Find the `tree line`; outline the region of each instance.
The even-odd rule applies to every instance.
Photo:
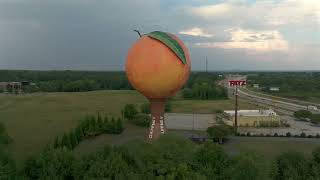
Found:
[[[3,148],[0,148],[0,179],[62,179],[70,180],[103,179],[138,179],[182,179],[198,179],[237,180],[241,179],[250,180],[258,179],[261,180],[315,180],[320,178],[320,147],[315,149],[309,157],[301,153],[292,151],[281,154],[274,159],[268,160],[262,156],[253,152],[234,155],[229,155],[223,147],[213,142],[207,142],[203,144],[195,144],[185,138],[167,135],[164,135],[158,140],[152,143],[148,143],[143,141],[133,141],[117,146],[106,146],[98,152],[82,156],[76,156],[72,150],[66,146],[61,146],[54,148],[47,148],[39,154],[26,161],[21,168],[17,169],[12,158],[9,153],[4,153]],[[3,125],[1,125],[0,137],[2,144],[7,146],[10,141]],[[209,134],[213,133],[216,138],[222,138],[229,130],[221,126],[219,132],[214,132],[212,127],[208,132]]]
[[[285,96],[290,97],[294,97],[307,99],[313,96],[316,97],[320,97],[319,89],[320,89],[320,72],[268,72],[270,73],[264,72],[266,73],[257,73],[248,75],[248,80],[249,84],[259,84],[263,88],[262,90],[268,93],[276,94]],[[268,87],[279,87],[281,91],[277,92],[270,92]]]
[[[199,145],[195,144],[188,140],[182,138],[171,136],[162,136],[159,140],[153,143],[148,143],[140,141],[134,141],[118,146],[107,146],[102,150],[96,153],[76,158],[72,151],[66,148],[48,149],[39,154],[32,160],[27,161],[21,171],[17,171],[10,177],[18,179],[114,179],[182,179],[200,179],[237,180],[241,179],[248,180],[252,180],[256,179],[263,180],[308,180],[319,179],[320,175],[320,148],[315,149],[310,157],[301,153],[295,152],[287,152],[280,155],[273,160],[268,161],[260,155],[253,152],[249,153],[241,153],[237,155],[230,156],[222,146],[212,142],[208,142]]]
[[[106,116],[102,117],[99,112],[97,116],[95,116],[91,115],[84,118],[76,128],[68,133],[66,133],[61,137],[56,137],[53,144],[49,145],[48,149],[49,148],[58,148],[65,147],[71,150],[75,148],[82,140],[97,136],[103,134],[120,134],[122,133],[124,129],[123,122],[120,118],[116,119],[117,118],[111,117]]]
[[[77,92],[108,89],[113,90],[131,90],[133,89],[126,76],[125,72],[110,72],[88,71],[39,71],[5,70],[0,70],[0,82],[20,82],[25,81],[35,83],[33,86],[24,86],[23,89],[26,92],[34,92],[38,91],[45,92]],[[207,95],[209,99],[225,96],[223,88],[216,86],[215,82],[224,78],[218,75],[220,74],[214,73],[192,72],[184,88],[195,92],[191,97],[189,94],[188,98],[202,98],[202,99]]]

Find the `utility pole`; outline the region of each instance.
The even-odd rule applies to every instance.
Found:
[[[236,134],[237,132],[237,126],[238,122],[237,124],[238,116],[238,86],[236,86],[235,93],[235,119],[234,128]]]
[[[206,56],[206,73],[208,73],[208,61]]]

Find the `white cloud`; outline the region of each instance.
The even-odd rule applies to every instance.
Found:
[[[193,28],[185,30],[180,31],[179,34],[189,35],[192,36],[207,37],[211,37],[214,35],[209,33],[208,33],[203,30],[203,29],[196,27],[194,28]]]
[[[231,5],[224,3],[220,3],[222,4],[211,5],[195,7],[191,7],[187,8],[187,11],[192,14],[199,16],[203,18],[211,18],[215,16],[223,15],[227,13],[232,9]]]
[[[269,31],[264,31],[246,30],[238,28],[234,28],[236,29],[232,29],[226,30],[230,32],[231,37],[230,41],[224,42],[214,42],[198,43],[194,44],[198,47],[211,48],[235,49],[243,49],[259,51],[287,51],[289,47],[288,46],[288,41],[284,40],[282,36],[279,32],[275,30]]]
[[[215,21],[217,18],[231,21],[234,24],[240,25],[243,23],[260,23],[266,26],[283,26],[291,24],[294,25],[299,25],[302,27],[310,26],[314,27],[315,23],[319,23],[320,19],[320,0],[285,0],[276,2],[269,0],[264,0],[262,1],[257,1],[251,4],[247,3],[230,1],[226,1],[222,3],[218,4],[214,4],[199,6],[189,6],[184,8],[184,12],[191,15],[195,17],[201,18],[208,21]]]

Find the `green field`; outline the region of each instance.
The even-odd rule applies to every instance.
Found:
[[[121,90],[110,91],[99,91],[72,93],[39,93],[19,95],[14,95],[0,94],[0,121],[5,123],[7,127],[9,135],[14,139],[12,146],[13,152],[18,161],[24,160],[31,155],[41,151],[47,143],[52,142],[54,138],[75,127],[79,120],[86,115],[99,113],[116,116],[120,116],[121,109],[128,103],[140,104],[148,101],[144,97],[135,91]],[[215,109],[233,109],[233,102],[230,100],[211,101],[193,100],[174,100],[172,103],[172,112],[184,112],[189,113],[193,112],[206,113],[214,112]]]
[[[9,134],[14,140],[11,146],[13,154],[19,164],[32,155],[39,152],[57,136],[61,136],[63,133],[68,131],[76,126],[80,119],[89,114],[95,114],[99,112],[105,114],[116,116],[120,116],[121,109],[128,103],[140,104],[148,101],[144,97],[135,91],[119,90],[115,91],[98,91],[75,93],[39,93],[19,95],[10,95],[0,94],[0,121],[5,123]],[[108,143],[116,144],[125,142],[136,137],[141,139],[145,137],[146,129],[126,124],[126,131],[121,135],[103,135],[81,143],[75,152],[83,153],[94,151]],[[233,109],[233,100],[177,100],[172,100],[172,112],[191,113],[211,113],[218,109]],[[244,109],[251,109],[257,107],[240,101],[240,107]],[[236,143],[233,146],[240,150],[247,146],[246,143]],[[283,144],[274,144],[274,149],[284,149]],[[264,150],[261,145],[257,145],[257,151]],[[301,149],[311,149],[306,145],[301,145]],[[251,147],[256,147],[254,143],[247,143],[254,145]],[[291,146],[295,147],[294,142]],[[314,144],[309,146],[313,148]]]
[[[134,91],[96,91],[94,92],[70,93],[40,93],[20,95],[0,95],[0,121],[4,122],[7,127],[8,133],[14,140],[12,144],[13,151],[17,160],[23,160],[27,157],[40,151],[44,148],[47,143],[52,142],[54,138],[75,127],[80,119],[89,114],[95,114],[99,112],[103,114],[107,114],[116,116],[120,116],[120,112],[126,103],[142,103],[146,101],[145,98]]]

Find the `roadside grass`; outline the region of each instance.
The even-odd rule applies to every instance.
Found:
[[[172,112],[179,113],[193,113],[191,112],[198,113],[214,113],[218,110],[233,110],[234,108],[234,101],[230,99],[228,100],[181,100],[173,101],[172,104]],[[239,100],[239,109],[255,109],[259,108],[257,106],[241,100]]]
[[[262,156],[267,160],[273,160],[279,155],[285,152],[292,151],[301,152],[306,155],[309,156],[316,147],[320,147],[320,143],[319,139],[299,138],[291,138],[269,137],[233,137],[223,146],[229,153],[236,154],[243,152],[253,152],[257,153]]]

